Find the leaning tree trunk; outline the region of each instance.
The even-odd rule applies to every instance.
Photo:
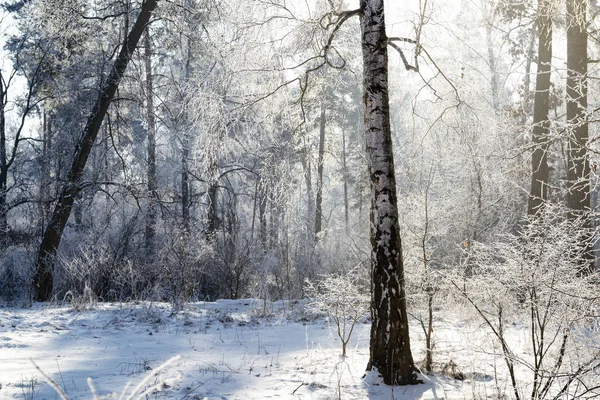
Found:
[[[387,38],[385,29],[383,0],[361,0],[361,7],[364,13],[362,18],[363,90],[364,116],[367,157],[369,171],[371,192],[371,234],[372,302],[371,306],[372,320],[370,347],[370,359],[367,369],[375,368],[382,376],[385,384],[409,384],[417,382],[416,371],[410,347],[400,232],[398,217],[397,198],[389,111]]]
[[[567,177],[568,184],[567,197],[567,202],[569,210],[569,217],[572,221],[583,217],[585,227],[590,228],[589,212],[590,208],[590,172],[589,157],[587,149],[588,141],[587,98],[587,0],[567,0],[566,4],[567,22],[567,80],[566,97],[568,142]],[[593,260],[593,245],[590,237],[586,244],[586,255],[581,263],[582,268],[591,268]]]
[[[531,160],[532,164],[531,185],[528,207],[528,215],[533,216],[540,212],[541,208],[548,197],[548,190],[549,172],[547,154],[549,143],[548,135],[550,122],[548,117],[552,53],[552,33],[551,0],[538,0],[538,26],[539,38],[535,98],[534,96],[533,144],[534,148]]]
[[[142,5],[140,13],[117,57],[107,79],[104,83],[90,114],[75,153],[67,178],[41,242],[36,263],[36,269],[34,277],[34,300],[39,301],[46,301],[51,297],[53,288],[53,278],[52,273],[57,251],[63,232],[72,210],[74,200],[82,189],[81,181],[86,164],[104,117],[113,98],[123,75],[134,51],[150,19],[151,15],[157,4],[158,0],[145,0]]]

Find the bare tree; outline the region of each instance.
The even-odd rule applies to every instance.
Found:
[[[20,53],[21,49],[20,43],[15,43],[14,58],[15,68],[7,75],[0,72],[0,248],[6,243],[9,230],[8,217],[8,210],[26,201],[26,199],[19,199],[13,202],[9,202],[8,196],[10,189],[8,182],[10,170],[17,159],[21,144],[30,139],[23,135],[27,121],[38,105],[43,99],[37,95],[43,72],[43,63],[47,52],[43,52],[41,58],[31,71],[21,67]],[[9,106],[9,94],[19,71],[26,80],[26,92],[22,99],[16,103],[18,123],[11,135],[7,130],[6,117]]]
[[[74,201],[82,190],[82,178],[89,155],[109,106],[116,93],[119,83],[125,71],[135,49],[150,19],[151,15],[159,0],[145,0],[142,4],[140,12],[135,23],[122,46],[109,74],[102,86],[102,88],[89,116],[74,155],[73,161],[49,223],[44,233],[37,257],[34,280],[34,298],[38,301],[46,301],[51,297],[53,288],[53,278],[52,274],[57,252],[64,229],[71,213]]]

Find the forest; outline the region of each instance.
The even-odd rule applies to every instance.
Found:
[[[489,352],[495,354],[505,387],[492,398],[540,399],[593,398],[600,396],[599,292],[597,271],[600,143],[600,4],[590,0],[451,0],[314,0],[2,0],[0,8],[0,304],[7,309],[68,305],[91,310],[99,304],[168,304],[174,315],[201,301],[256,299],[264,317],[268,304],[303,304],[307,314],[326,315],[346,353],[355,324],[370,323],[367,370],[376,369],[386,385],[423,384],[422,373],[448,373],[454,362],[438,362],[437,324],[450,315],[470,315],[468,324],[488,331]],[[516,342],[512,330],[520,330],[526,339]],[[417,336],[422,355],[410,350]]]

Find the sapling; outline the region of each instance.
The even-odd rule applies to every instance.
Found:
[[[306,306],[307,311],[317,314],[325,313],[335,322],[338,336],[342,344],[342,357],[345,357],[347,352],[347,345],[350,340],[353,331],[356,324],[367,315],[370,309],[370,298],[367,292],[362,290],[355,277],[357,274],[351,272],[345,275],[331,275],[325,276],[323,280],[315,284],[307,280],[305,282],[305,292],[308,298],[308,302]]]

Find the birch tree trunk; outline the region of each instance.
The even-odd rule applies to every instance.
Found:
[[[532,164],[531,185],[528,207],[528,215],[533,216],[538,213],[548,197],[548,189],[549,173],[547,155],[549,144],[548,134],[549,130],[549,100],[552,54],[552,35],[551,0],[538,0],[538,30],[539,34],[536,88],[534,98],[533,143],[534,149],[531,160]]]
[[[407,315],[402,252],[398,215],[396,186],[389,112],[387,35],[385,31],[384,8],[383,0],[360,0],[363,13],[362,24],[363,84],[364,121],[365,128],[367,159],[369,171],[371,192],[371,230],[370,234],[372,250],[371,260],[372,276],[372,322],[370,344],[370,359],[367,370],[376,368],[387,385],[417,383],[416,371],[410,347],[408,319]]]
[[[53,289],[53,268],[64,229],[70,216],[75,198],[82,190],[81,182],[86,164],[105,115],[118,87],[120,81],[135,49],[150,19],[151,15],[159,0],[145,0],[142,4],[140,13],[137,19],[120,51],[92,109],[75,152],[74,158],[51,218],[43,236],[36,262],[36,269],[34,277],[34,300],[39,301],[46,301],[50,299]]]

